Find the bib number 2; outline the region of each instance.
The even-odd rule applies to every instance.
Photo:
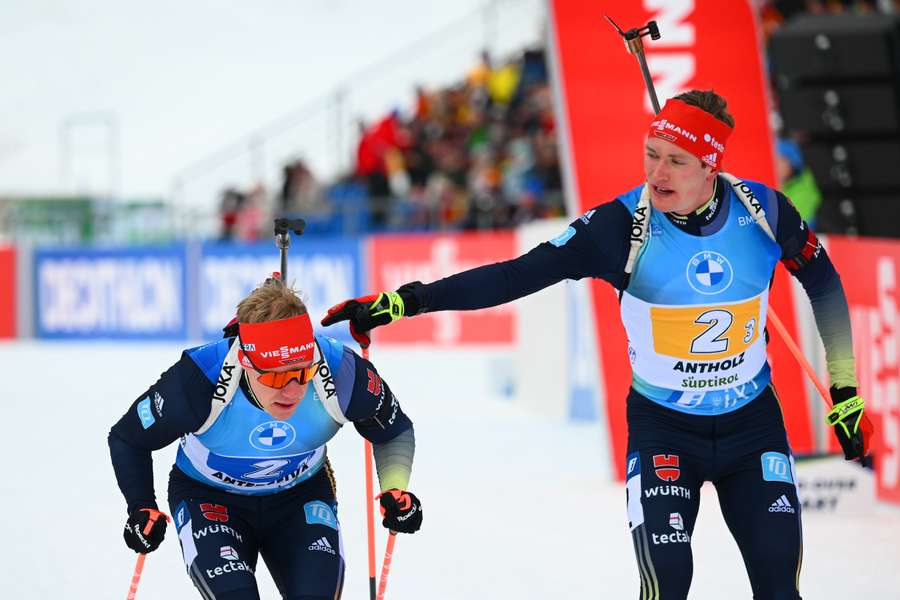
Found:
[[[691,354],[710,354],[727,352],[729,344],[728,338],[724,336],[732,324],[734,319],[733,315],[728,311],[720,309],[714,309],[703,313],[693,322],[710,326],[691,341]]]

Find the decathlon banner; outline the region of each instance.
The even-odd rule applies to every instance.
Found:
[[[183,244],[173,246],[112,249],[37,249],[34,256],[35,333],[40,338],[184,339],[187,335],[186,320],[186,252]]]
[[[16,336],[17,320],[17,290],[16,251],[13,246],[0,247],[0,338],[11,338]]]
[[[642,162],[644,137],[653,114],[636,58],[627,52],[621,37],[603,17],[606,13],[625,30],[656,20],[662,37],[659,41],[644,38],[647,61],[661,104],[676,94],[692,88],[713,89],[725,97],[736,124],[725,154],[723,169],[740,177],[775,185],[773,146],[768,120],[769,103],[754,13],[748,0],[635,0],[631,2],[551,0],[551,40],[554,82],[564,157],[566,190],[571,217],[612,199],[644,181]],[[624,329],[618,319],[594,318],[600,349],[600,367],[604,374],[613,459],[619,476],[624,477],[626,435],[624,402],[631,376]],[[800,374],[786,348],[777,341],[768,348],[793,447],[798,453],[813,449],[805,391]],[[796,336],[791,290],[780,267],[770,299],[786,327]],[[594,315],[618,314],[617,297],[610,287],[595,281],[591,287]]]
[[[223,328],[235,315],[237,303],[274,272],[280,270],[280,254],[273,242],[260,242],[252,245],[215,243],[203,244],[199,266],[198,314],[202,336],[207,340],[221,337]],[[331,239],[313,240],[294,236],[288,260],[288,279],[305,300],[317,330],[346,342],[352,342],[346,323],[322,329],[317,322],[334,303],[362,294],[360,242],[356,239]]]
[[[876,491],[879,498],[900,504],[900,313],[898,307],[900,288],[900,243],[895,241],[828,236],[828,252],[841,276],[851,313],[854,346],[860,390],[866,401],[866,406],[875,426]]]
[[[394,289],[407,282],[416,280],[431,282],[464,270],[491,263],[511,259],[517,255],[516,237],[513,232],[442,234],[372,236],[369,240],[369,289],[376,290]],[[374,335],[378,343],[420,343],[451,347],[469,344],[491,344],[510,345],[515,342],[515,309],[510,303],[496,307],[475,311],[445,311],[422,315],[414,319],[403,319],[387,327],[375,330]]]

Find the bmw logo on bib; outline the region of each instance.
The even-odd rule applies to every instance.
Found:
[[[273,451],[280,450],[290,445],[296,439],[296,433],[294,428],[290,423],[279,421],[271,421],[254,428],[251,432],[249,440],[252,446],[257,449],[267,451]]]
[[[711,251],[703,251],[693,255],[688,264],[686,274],[688,281],[692,288],[699,293],[707,295],[716,294],[726,290],[731,285],[733,278],[733,270],[727,259],[719,253]]]

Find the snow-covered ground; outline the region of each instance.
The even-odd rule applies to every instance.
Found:
[[[387,599],[616,599],[637,597],[638,576],[627,526],[622,486],[608,479],[607,451],[597,425],[550,422],[493,393],[480,374],[484,355],[376,350],[372,356],[416,423],[417,453],[411,488],[423,500],[425,521],[421,532],[398,539]],[[179,354],[181,346],[15,342],[0,344],[0,359],[7,388],[3,404],[6,411],[0,445],[6,475],[0,483],[0,566],[2,598],[125,598],[136,556],[124,546],[121,533],[126,514],[108,459],[106,433],[125,409]],[[852,476],[862,484],[852,504],[845,498],[835,511],[806,512],[802,594],[808,599],[859,597],[897,598],[900,593],[899,568],[900,510],[873,502],[868,474],[828,461],[801,467],[801,475]],[[693,542],[695,570],[691,599],[751,598],[741,558],[720,516],[713,487],[706,486]],[[348,571],[344,599],[367,598],[362,440],[348,427],[328,446],[336,472]],[[199,597],[185,573],[173,528],[161,548],[147,558],[138,599]],[[162,498],[175,447],[155,454],[158,495]],[[263,599],[279,597],[263,567],[258,572]],[[385,541],[379,527],[379,556]]]

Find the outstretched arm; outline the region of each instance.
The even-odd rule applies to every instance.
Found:
[[[403,285],[395,292],[386,292],[345,301],[331,308],[321,322],[325,326],[345,320],[349,320],[353,337],[365,347],[368,343],[368,331],[403,317],[444,310],[472,310],[500,305],[533,293],[565,279],[600,278],[617,287],[621,284],[622,272],[627,254],[631,217],[626,207],[618,200],[599,206],[571,223],[564,232],[552,240],[541,244],[518,258],[474,268],[428,284],[413,282]]]

